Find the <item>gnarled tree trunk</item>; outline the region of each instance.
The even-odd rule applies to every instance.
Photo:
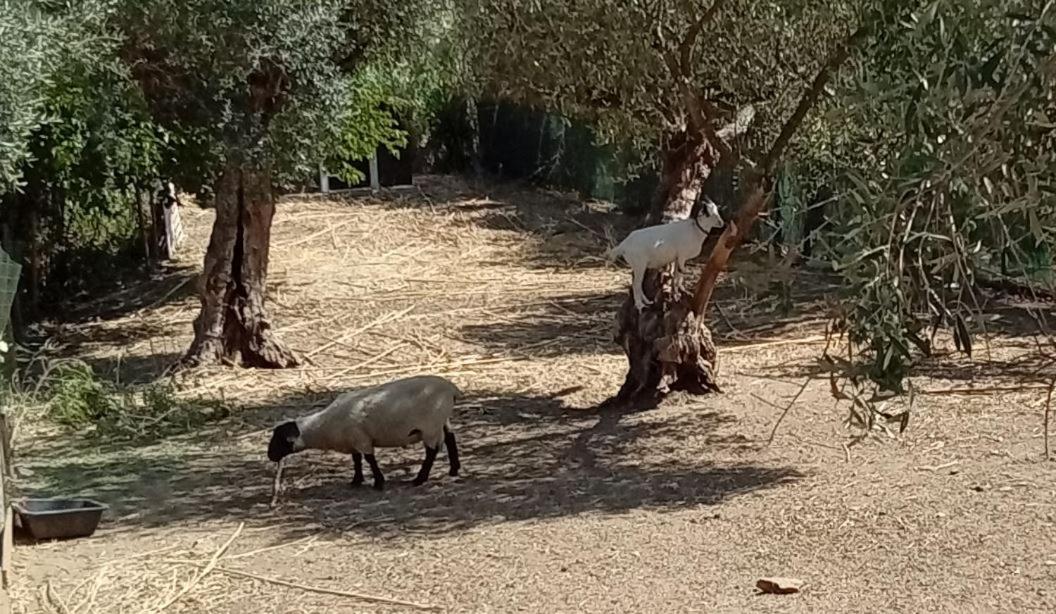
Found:
[[[852,47],[866,37],[872,24],[861,26],[836,48],[820,69],[763,159],[739,191],[736,216],[732,216],[710,255],[691,297],[681,288],[675,288],[666,272],[648,271],[643,286],[644,294],[654,302],[638,311],[629,295],[618,315],[616,340],[628,355],[629,367],[624,384],[613,401],[633,405],[652,404],[671,390],[719,391],[715,381],[718,354],[703,318],[719,275],[724,270],[733,251],[741,243],[769,202],[770,188],[775,167],[806,115],[814,105],[832,74],[848,57]],[[682,89],[690,115],[697,115],[696,132],[687,132],[681,149],[673,147],[665,160],[663,177],[653,213],[662,202],[664,214],[680,212],[686,208],[686,198],[691,211],[703,185],[720,160],[726,166],[733,152],[721,135],[726,129],[715,132],[709,130],[708,117],[703,116],[700,103],[686,86]],[[677,62],[668,59],[672,75],[679,75]]]
[[[651,406],[669,392],[679,390],[700,393],[719,390],[716,380],[717,355],[710,331],[702,319],[692,312],[692,292],[679,285],[668,271],[648,270],[643,281],[643,292],[653,303],[638,311],[630,290],[617,317],[616,341],[624,350],[630,364],[625,381],[614,401],[620,404]],[[651,223],[664,223],[688,218],[717,162],[717,153],[701,135],[682,132],[673,139],[665,155],[663,172],[650,216]]]
[[[285,368],[298,364],[296,358],[272,331],[265,305],[271,226],[275,208],[271,185],[271,174],[269,168],[253,168],[229,161],[215,186],[216,215],[200,283],[201,310],[194,324],[195,338],[181,364],[185,366],[234,361],[237,356],[246,367]]]

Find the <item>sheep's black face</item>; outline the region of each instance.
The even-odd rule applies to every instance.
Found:
[[[286,456],[295,452],[294,445],[295,441],[300,437],[300,430],[295,422],[289,421],[278,426],[273,430],[273,434],[268,447],[268,457],[271,462],[278,462]]]

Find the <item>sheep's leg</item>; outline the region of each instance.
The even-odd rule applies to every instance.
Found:
[[[437,455],[439,448],[426,445],[425,447],[426,455],[417,477],[412,481],[413,485],[418,486],[426,482],[431,471],[431,469]]]
[[[362,462],[362,454],[358,452],[353,452],[352,457],[354,468],[354,475],[352,481],[352,487],[359,487],[364,481]]]
[[[372,454],[365,454],[365,458],[369,466],[374,479],[373,488],[376,490],[383,490],[385,479],[381,472],[374,455]]]
[[[455,436],[453,432],[445,425],[444,428],[444,442],[449,459],[450,467],[450,476],[457,476],[461,467]]]

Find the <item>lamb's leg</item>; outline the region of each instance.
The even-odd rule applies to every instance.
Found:
[[[354,475],[351,483],[353,487],[359,487],[364,481],[362,462],[362,455],[358,452],[352,452],[352,458],[354,466]]]
[[[457,476],[461,467],[455,436],[453,432],[445,425],[444,428],[444,441],[449,459],[450,467],[450,476]]]
[[[365,454],[365,458],[371,470],[374,479],[373,488],[380,491],[384,489],[384,478],[377,463],[375,456],[372,454]]]
[[[417,477],[412,482],[414,486],[418,486],[426,482],[438,452],[438,447],[431,447],[425,444],[426,455]]]
[[[647,300],[644,295],[643,285],[645,268],[635,266],[632,271],[633,278],[632,283],[632,288],[635,304],[640,312],[646,306],[652,304],[652,301]]]

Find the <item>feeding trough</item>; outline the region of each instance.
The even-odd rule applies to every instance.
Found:
[[[62,539],[91,536],[95,531],[105,510],[109,509],[107,505],[88,499],[26,499],[12,505],[19,516],[20,524],[35,540]]]

